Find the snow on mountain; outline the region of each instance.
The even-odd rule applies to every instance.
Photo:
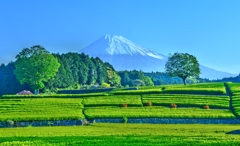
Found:
[[[88,46],[80,50],[79,53],[83,53],[87,54],[92,57],[98,57],[103,60],[103,61],[108,62],[113,65],[114,68],[119,71],[122,70],[141,70],[145,72],[149,72],[156,71],[163,72],[165,67],[165,64],[167,60],[167,57],[163,55],[148,49],[136,44],[125,38],[121,36],[111,35],[105,35],[99,39]],[[204,78],[215,79],[219,79],[225,77],[232,77],[237,75],[219,71],[200,65],[201,72],[200,77]]]
[[[120,55],[118,54],[127,55],[131,55],[131,56],[135,55],[150,56],[159,59],[166,59],[166,56],[162,55],[150,50],[138,45],[123,37],[122,36],[110,35],[107,34],[85,48],[81,50],[82,52],[98,57],[96,56],[105,54],[114,55]]]

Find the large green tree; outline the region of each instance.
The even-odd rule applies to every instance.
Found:
[[[186,79],[189,77],[199,77],[200,71],[199,64],[195,56],[191,55],[187,53],[174,53],[173,55],[169,56],[168,60],[165,65],[165,69],[166,73],[170,76],[176,76],[180,77],[183,81],[184,85],[186,85]]]
[[[30,48],[26,48],[21,51],[16,57],[17,61],[16,59],[15,66],[16,68],[14,72],[17,78],[21,84],[25,83],[30,85],[33,90],[34,90],[37,95],[39,90],[40,89],[44,88],[44,82],[46,82],[51,78],[55,76],[57,72],[60,65],[57,59],[44,48],[41,46],[37,45]]]

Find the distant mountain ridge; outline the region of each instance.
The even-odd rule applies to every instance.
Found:
[[[103,60],[103,61],[108,62],[118,71],[123,70],[141,70],[145,72],[149,72],[156,71],[163,72],[165,67],[165,64],[167,60],[167,56],[161,54],[148,49],[136,44],[125,38],[121,36],[111,35],[106,34],[102,37],[88,46],[80,50],[79,53],[83,53],[87,54],[92,57],[98,57]],[[238,76],[233,74],[219,71],[200,65],[201,72],[200,77],[204,78],[215,79],[219,79],[225,77],[227,77]]]

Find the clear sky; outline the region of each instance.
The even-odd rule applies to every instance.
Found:
[[[12,60],[23,48],[30,47],[34,45],[41,45],[51,52],[56,53],[77,52],[94,41],[106,34],[120,35],[140,45],[165,55],[176,52],[189,53],[197,57],[200,64],[222,71],[239,74],[240,72],[240,0],[68,0],[17,0],[13,1],[7,0],[0,0],[0,63],[7,63]]]

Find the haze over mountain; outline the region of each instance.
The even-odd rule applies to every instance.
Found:
[[[165,63],[167,60],[167,56],[161,54],[148,49],[136,44],[125,38],[121,36],[111,35],[106,34],[102,37],[88,46],[82,49],[81,49],[79,53],[83,53],[87,54],[92,57],[98,57],[103,60],[103,61],[108,62],[113,65],[114,68],[119,71],[122,70],[141,70],[145,72],[149,72],[156,71],[162,72],[164,71]],[[213,79],[236,76],[236,75],[229,73],[215,70],[202,65],[200,65],[201,72],[200,77],[205,78]]]

